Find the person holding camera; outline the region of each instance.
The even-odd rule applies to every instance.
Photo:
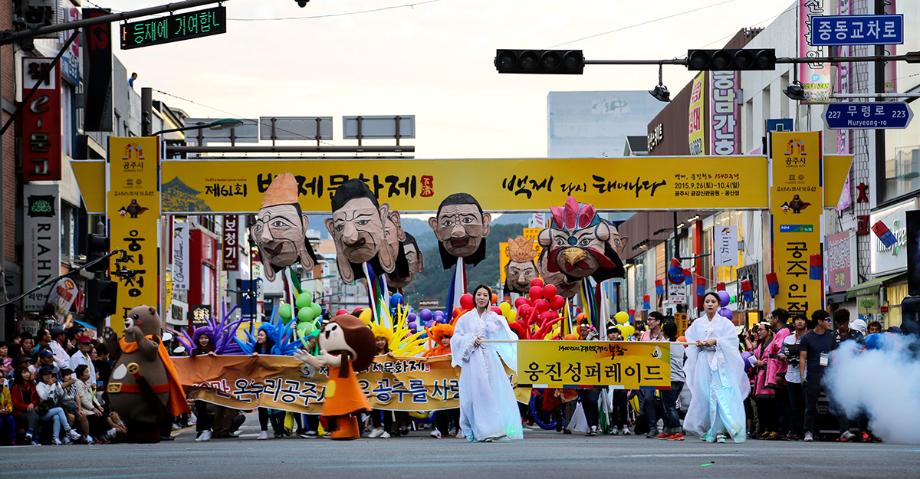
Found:
[[[799,356],[801,338],[807,333],[807,320],[803,313],[795,316],[793,320],[794,331],[783,340],[783,347],[779,355],[779,359],[788,365],[785,376],[787,386],[788,404],[789,432],[787,436],[787,440],[801,440],[803,432],[805,399],[802,383],[802,376],[799,368],[800,354]]]

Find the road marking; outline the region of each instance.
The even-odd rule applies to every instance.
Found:
[[[721,453],[717,454],[707,453],[701,453],[697,454],[691,453],[663,453],[659,454],[638,454],[618,456],[625,458],[667,458],[671,457],[680,458],[689,458],[700,457],[704,458],[713,457],[745,457],[749,454],[733,453]]]

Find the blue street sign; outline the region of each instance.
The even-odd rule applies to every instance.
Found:
[[[904,34],[903,15],[897,15],[850,15],[828,16],[811,16],[811,34],[808,42],[814,46],[866,45],[904,44]]]
[[[903,102],[866,102],[864,103],[835,103],[829,104],[825,113],[825,120],[829,129],[847,129],[856,128],[879,129],[902,129],[907,127],[912,117],[910,106]]]
[[[794,129],[793,119],[789,118],[783,118],[779,119],[766,119],[766,132],[777,131],[793,131]]]

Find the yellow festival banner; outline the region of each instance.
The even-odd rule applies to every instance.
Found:
[[[325,368],[318,371],[308,370],[300,360],[286,356],[261,355],[257,356],[200,356],[189,358],[172,358],[184,389],[195,398],[237,409],[249,409],[265,407],[309,414],[320,414],[329,383],[328,372]],[[358,374],[358,381],[373,408],[379,410],[428,411],[459,408],[459,370],[451,367],[450,356],[431,358],[397,358],[379,355],[368,370]],[[530,387],[516,387],[517,401],[527,404],[530,399]],[[513,375],[508,374],[513,384]]]
[[[807,313],[823,307],[823,275],[819,275],[819,279],[810,279],[810,270],[813,263],[819,271],[823,262],[821,255],[821,219],[824,197],[822,178],[821,132],[771,132],[771,141],[773,180],[770,209],[772,218],[773,256],[773,272],[777,275],[779,293],[774,299],[776,308],[783,308],[792,313]]]
[[[158,171],[159,155],[157,137],[109,137],[109,186],[107,208],[110,230],[110,251],[125,250],[125,254],[117,254],[111,257],[110,264],[113,280],[118,283],[116,311],[110,326],[118,333],[122,333],[125,313],[132,308],[143,304],[159,307],[158,286],[159,271],[157,226],[160,213],[160,200]]]
[[[612,342],[590,341],[517,341],[519,370],[518,385],[526,384],[536,388],[559,388],[567,386],[622,386],[626,389],[636,389],[641,386],[670,387],[670,344],[665,342]]]
[[[503,286],[507,280],[507,275],[505,267],[509,264],[510,260],[507,249],[508,249],[508,242],[499,242],[499,264],[500,282]]]
[[[299,184],[299,201],[304,213],[327,213],[330,208],[330,199],[337,187],[350,178],[362,178],[380,200],[403,212],[435,212],[444,197],[456,192],[466,192],[477,198],[483,209],[493,211],[538,211],[561,205],[571,195],[602,210],[705,209],[763,209],[767,207],[767,160],[761,156],[740,157],[699,157],[690,161],[685,157],[657,157],[590,159],[469,159],[447,160],[383,159],[351,160],[288,160],[266,161],[236,160],[167,160],[162,163],[163,212],[177,214],[254,212],[259,209],[262,197],[275,175],[285,172],[293,172]]]

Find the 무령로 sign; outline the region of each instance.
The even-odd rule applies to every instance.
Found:
[[[124,50],[168,43],[226,33],[226,9],[222,6],[189,12],[182,12],[166,16],[147,19],[135,22],[128,22],[121,25],[121,49]]]

